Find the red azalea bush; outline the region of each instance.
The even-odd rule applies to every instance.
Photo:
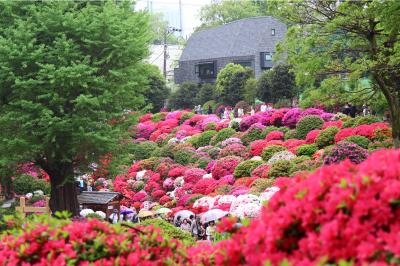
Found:
[[[324,122],[323,127],[322,125],[322,129],[325,129],[329,127],[334,126],[340,128],[342,128],[343,124],[344,123],[340,120],[336,120],[338,121],[330,121]]]
[[[318,130],[313,130],[308,133],[306,137],[306,142],[307,144],[311,144],[315,142],[315,140],[318,136],[321,131],[321,130],[316,129]]]
[[[253,221],[250,226],[242,229],[242,233],[237,234],[230,240],[219,243],[213,257],[218,265],[263,265],[267,262],[277,266],[285,260],[292,265],[315,265],[322,263],[336,264],[342,261],[350,261],[355,265],[380,265],[395,264],[400,258],[399,237],[400,227],[398,199],[400,198],[400,151],[383,150],[375,153],[366,161],[357,166],[348,162],[321,168],[306,178],[299,176],[279,182],[280,190],[269,202],[268,206],[264,208],[261,218]]]
[[[242,144],[237,143],[233,143],[221,149],[218,156],[219,156],[219,158],[230,156],[236,156],[240,157],[245,158],[249,157],[249,153],[247,151],[247,147]]]
[[[123,228],[105,223],[95,219],[72,222],[66,222],[53,219],[49,222],[30,222],[24,230],[20,230],[12,234],[3,235],[0,244],[0,265],[100,265],[164,265],[168,263],[179,264],[187,264],[189,259],[178,251],[185,247],[175,239],[165,238],[156,230],[152,227]]]
[[[253,156],[260,156],[262,152],[263,149],[268,145],[268,141],[264,140],[256,140],[250,143],[250,154]]]
[[[266,141],[277,140],[283,140],[284,138],[284,133],[281,131],[273,131],[269,133],[268,134],[265,139]]]
[[[156,190],[151,193],[151,197],[155,200],[158,200],[166,194],[164,190]]]
[[[195,184],[196,183],[201,179],[202,179],[203,175],[207,174],[208,173],[204,170],[199,168],[193,168],[186,170],[184,174],[184,182],[187,183]]]
[[[217,160],[214,165],[211,171],[213,178],[218,179],[224,176],[233,174],[234,171],[236,167],[242,160],[240,157],[232,156],[228,156]]]
[[[218,183],[215,179],[209,178],[205,178],[207,179],[202,179],[193,186],[192,191],[193,193],[197,194],[201,194],[206,195],[212,193],[218,185]]]

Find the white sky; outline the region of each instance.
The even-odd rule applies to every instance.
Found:
[[[169,21],[170,26],[179,28],[179,0],[136,0],[136,8],[140,10],[149,7],[150,10],[155,13],[163,13],[166,20]],[[194,28],[200,25],[199,14],[200,8],[205,5],[209,4],[213,0],[181,0],[182,10],[182,20],[183,36],[188,37],[192,33]]]

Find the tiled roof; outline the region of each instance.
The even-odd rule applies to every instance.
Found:
[[[115,192],[105,192],[89,191],[85,191],[78,195],[78,200],[79,204],[106,204],[114,200],[115,199],[121,199],[122,197],[121,193]]]

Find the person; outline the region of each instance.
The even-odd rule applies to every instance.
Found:
[[[198,215],[196,218],[196,220],[192,214],[190,217],[192,221],[190,231],[191,232],[193,237],[198,238],[199,230],[199,225],[200,219]]]
[[[356,116],[357,110],[356,106],[350,104],[350,108],[349,113],[352,118],[354,118]]]
[[[186,231],[190,232],[190,229],[191,227],[187,219],[184,219],[180,227],[181,229]]]
[[[204,114],[204,110],[202,106],[200,104],[199,107],[199,112],[200,114]]]
[[[219,113],[220,118],[223,119],[224,117],[224,109],[222,108],[220,108]]]
[[[238,116],[239,118],[243,116],[244,115],[244,111],[243,108],[239,107],[241,108],[238,108]]]
[[[267,107],[265,103],[263,103],[260,108],[261,113],[262,112],[266,112],[267,111]]]
[[[206,232],[207,240],[213,241],[214,239],[215,228],[215,224],[214,221],[211,221],[208,226],[207,225]]]
[[[363,116],[366,116],[370,114],[370,112],[368,106],[365,104],[363,104],[362,108]]]
[[[205,240],[206,234],[206,224],[199,223],[200,227],[199,225],[198,240]]]
[[[266,107],[266,111],[272,110],[273,108],[272,109],[272,105],[270,102]]]
[[[224,119],[229,119],[229,115],[230,113],[227,107],[225,107],[224,115]]]
[[[181,220],[181,216],[178,216],[175,222],[175,226],[178,227],[180,227],[182,223]]]
[[[343,114],[348,115],[350,114],[350,104],[348,103],[346,103],[343,109]]]
[[[212,108],[210,104],[208,107],[208,109],[207,114],[210,115],[212,114]]]
[[[113,213],[112,213],[108,219],[108,221],[113,224],[119,223],[118,222],[119,218],[118,211],[117,209],[114,209]]]
[[[251,107],[251,109],[250,114],[253,115],[255,114],[255,111],[253,107]]]

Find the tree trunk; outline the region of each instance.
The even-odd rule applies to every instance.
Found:
[[[391,97],[391,100],[387,102],[389,102],[389,108],[391,121],[392,131],[393,143],[395,148],[400,148],[400,104],[399,99],[396,98],[398,97]]]
[[[12,185],[12,180],[10,176],[3,176],[1,182],[1,192],[5,198],[7,200],[12,199],[14,195]]]
[[[79,205],[77,197],[77,190],[74,179],[73,172],[73,168],[72,164],[68,164],[54,170],[47,173],[50,175],[51,188],[51,192],[50,207],[53,213],[57,211],[68,211],[74,216],[79,215]]]

